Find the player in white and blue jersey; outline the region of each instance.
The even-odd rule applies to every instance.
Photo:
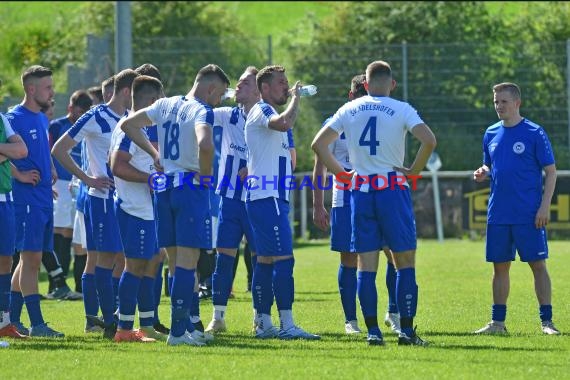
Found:
[[[159,306],[161,297],[163,278],[162,274],[164,261],[167,257],[167,253],[165,248],[159,247],[160,249],[159,257],[156,258],[158,265],[155,278],[155,288],[154,286],[155,296],[154,323],[153,326],[156,331],[165,334],[169,334],[169,329],[162,324],[159,317]],[[159,69],[151,63],[144,63],[134,70],[140,75],[146,75],[162,81]],[[152,145],[158,150],[158,133],[156,124],[145,128],[145,131]],[[171,277],[169,277],[170,283],[171,285]],[[155,205],[153,201],[153,209]],[[172,266],[172,271],[175,269]]]
[[[318,335],[311,334],[296,326],[293,319],[292,308],[294,297],[293,269],[294,265],[292,233],[288,218],[289,208],[289,194],[292,178],[292,166],[287,131],[293,127],[298,114],[300,97],[299,93],[300,83],[296,82],[291,90],[283,66],[265,66],[255,77],[262,100],[254,105],[247,116],[245,128],[245,138],[249,153],[247,161],[247,184],[246,209],[252,228],[257,251],[257,262],[255,266],[252,284],[252,292],[256,314],[254,323],[256,338],[305,339],[321,339]],[[275,297],[280,319],[280,329],[273,326],[270,313],[273,302]],[[275,108],[286,104],[290,93],[292,98],[285,110],[280,115]]]
[[[396,186],[384,187],[384,182],[394,182],[398,175],[418,174],[423,168],[436,144],[435,136],[418,115],[417,111],[407,103],[390,98],[390,93],[396,86],[389,64],[383,61],[376,61],[369,64],[366,70],[366,88],[369,95],[354,100],[342,106],[319,132],[312,143],[312,147],[326,167],[336,175],[344,172],[344,168],[335,160],[328,147],[341,133],[345,134],[353,170],[349,175],[354,174],[351,195],[352,217],[352,236],[351,247],[359,256],[359,290],[361,308],[368,328],[368,342],[372,345],[384,344],[377,320],[377,295],[374,288],[378,262],[379,251],[385,243],[392,249],[394,262],[397,272],[396,295],[401,325],[399,345],[427,345],[416,334],[412,323],[416,313],[418,294],[415,271],[416,234],[413,208],[407,182],[399,181]],[[411,167],[404,169],[405,138],[408,131],[421,141],[421,146]]]
[[[154,330],[154,310],[155,306],[154,285],[158,261],[152,259],[159,253],[152,198],[148,185],[148,178],[154,170],[152,158],[125,135],[120,126],[126,117],[124,117],[112,133],[110,166],[114,176],[116,189],[116,213],[124,249],[126,264],[119,283],[119,315],[118,328],[114,338],[115,342],[146,342],[158,340],[166,340],[166,336]],[[132,87],[132,113],[150,105],[163,96],[162,83],[157,79],[143,75],[134,79]],[[140,330],[133,330],[135,311],[138,304]]]
[[[29,332],[30,336],[59,338],[65,335],[52,329],[44,321],[40,306],[40,296],[38,290],[38,275],[43,251],[53,252],[53,209],[52,186],[58,178],[49,153],[48,128],[48,120],[45,114],[41,111],[43,107],[48,107],[54,95],[51,69],[40,66],[31,66],[21,75],[25,94],[23,102],[12,109],[7,115],[13,130],[22,137],[28,149],[28,157],[12,161],[20,175],[13,182],[14,205],[16,224],[16,249],[20,251],[20,260],[12,278],[12,294],[21,292],[30,318],[31,327]]]
[[[85,216],[88,256],[85,272],[91,276],[87,276],[86,280],[95,282],[99,304],[103,315],[104,325],[104,338],[113,339],[116,331],[116,324],[113,314],[115,310],[115,298],[112,279],[115,256],[123,251],[117,220],[115,215],[113,197],[114,187],[113,178],[108,163],[111,135],[121,117],[131,107],[131,88],[133,80],[139,75],[132,70],[126,69],[115,75],[113,96],[107,104],[99,105],[89,110],[55,143],[52,152],[61,165],[87,185],[88,189],[85,204]],[[87,165],[87,170],[83,171],[73,160],[69,153],[70,149],[84,140],[85,142]],[[86,319],[96,319],[96,301],[84,297]]]
[[[15,325],[11,323],[9,310],[10,298],[12,257],[14,253],[15,246],[16,226],[14,211],[12,189],[11,167],[10,160],[24,159],[28,153],[27,148],[21,137],[15,133],[10,124],[4,115],[0,114],[0,337],[7,337],[19,339],[23,339],[27,337],[19,333]]]
[[[75,214],[75,204],[70,191],[70,183],[72,176],[68,171],[63,168],[59,162],[55,161],[54,164],[58,175],[58,179],[54,186],[54,190],[58,193],[58,197],[54,202],[54,250],[61,265],[63,271],[63,275],[67,277],[71,260],[71,247]],[[83,114],[91,108],[92,102],[91,98],[87,92],[82,90],[78,90],[71,95],[67,109],[67,115],[50,122],[49,130],[50,146],[52,146],[79,118]],[[81,158],[81,145],[76,145],[72,150],[71,154],[75,162],[80,166]],[[51,293],[53,289],[53,281],[50,281],[50,288],[48,291]]]
[[[218,127],[222,129],[221,136],[221,148],[216,190],[215,191],[221,198],[220,202],[217,231],[215,231],[217,252],[215,270],[212,277],[212,299],[214,307],[213,317],[205,331],[215,333],[226,331],[225,314],[233,280],[234,270],[234,263],[241,240],[245,235],[254,253],[255,247],[251,226],[248,219],[245,204],[246,191],[243,184],[247,168],[247,149],[244,132],[246,117],[252,107],[261,99],[256,82],[257,67],[248,67],[240,77],[236,86],[235,98],[239,106],[235,107],[222,107],[214,109],[214,128]]]
[[[338,286],[345,318],[345,330],[346,334],[361,333],[356,316],[357,272],[358,255],[350,252],[351,234],[352,230],[351,225],[350,189],[341,190],[342,184],[335,180],[332,186],[332,205],[330,213],[331,243],[331,250],[340,253],[340,263],[338,271]],[[316,155],[313,173],[313,220],[316,226],[326,232],[329,227],[329,215],[324,206],[324,193],[323,189],[326,183],[326,168],[320,161]],[[386,325],[391,327],[394,332],[399,333],[399,316],[395,299],[396,272],[392,262],[391,253],[388,247],[384,247],[384,251],[388,259],[386,271],[386,284],[388,291],[388,309],[385,319]],[[353,170],[344,133],[328,147],[337,161],[347,172]],[[349,101],[368,95],[363,85],[366,79],[365,74],[360,74],[353,77],[351,81],[351,86],[348,96]],[[322,123],[324,127],[329,119]]]
[[[552,322],[551,281],[546,266],[548,255],[547,237],[545,227],[549,221],[551,200],[555,189],[557,175],[553,151],[546,132],[540,125],[520,116],[521,94],[519,86],[513,83],[506,82],[498,84],[493,87],[495,110],[500,120],[486,130],[483,140],[483,165],[474,172],[474,179],[478,183],[490,178],[491,188],[488,206],[486,244],[486,261],[494,263],[492,321],[474,333],[479,334],[507,334],[505,323],[510,282],[509,273],[511,262],[515,260],[517,250],[521,261],[528,263],[533,273],[542,331],[548,335],[559,335],[559,331]],[[545,175],[543,184],[543,170]]]
[[[201,332],[195,329],[189,318],[191,302],[196,283],[196,267],[200,252],[200,248],[211,249],[212,240],[209,195],[212,172],[213,147],[212,130],[214,115],[211,107],[220,103],[229,83],[227,76],[218,65],[210,64],[199,70],[192,88],[187,95],[160,99],[151,106],[138,111],[126,119],[122,127],[128,137],[136,144],[152,156],[156,169],[164,171],[163,175],[155,175],[149,180],[149,184],[157,193],[156,199],[157,205],[159,246],[167,248],[169,259],[176,263],[171,294],[171,328],[167,344],[172,345],[202,345],[214,338],[211,334]],[[158,127],[159,148],[158,152],[144,135],[142,129],[156,123]]]

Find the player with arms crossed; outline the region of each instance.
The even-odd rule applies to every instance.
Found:
[[[362,310],[368,330],[368,344],[373,345],[383,345],[384,341],[377,322],[377,294],[375,282],[380,250],[385,242],[392,250],[394,263],[397,269],[396,294],[401,326],[399,345],[428,345],[416,333],[412,321],[416,313],[418,297],[415,270],[416,238],[415,219],[409,189],[406,182],[394,184],[396,175],[418,174],[424,167],[436,144],[435,136],[413,107],[406,103],[391,98],[390,93],[395,87],[390,65],[383,61],[374,61],[367,66],[365,85],[369,95],[357,99],[342,106],[316,136],[312,144],[312,148],[326,167],[335,175],[344,172],[344,168],[335,160],[328,147],[343,131],[346,137],[350,157],[356,176],[353,180],[351,196],[352,216],[352,248],[358,255],[359,296]],[[410,168],[403,167],[405,148],[405,136],[410,131],[422,144]]]

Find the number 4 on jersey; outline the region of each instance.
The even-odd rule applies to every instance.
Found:
[[[359,142],[359,146],[369,146],[370,151],[370,155],[377,155],[377,148],[380,144],[376,137],[376,125],[377,117],[371,117],[368,121],[360,137]]]

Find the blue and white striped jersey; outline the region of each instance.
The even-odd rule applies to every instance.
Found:
[[[147,115],[158,127],[158,142],[161,161],[166,174],[174,175],[173,184],[174,188],[181,185],[180,180],[183,178],[175,173],[195,172],[199,174],[200,170],[198,156],[199,152],[195,127],[202,124],[212,127],[214,120],[214,113],[210,106],[195,98],[188,99],[182,96],[158,99],[153,105],[144,109]]]
[[[335,158],[345,170],[349,171],[353,169],[351,164],[345,134],[341,133],[338,139],[329,145],[329,149]],[[345,186],[341,183],[337,182],[335,177],[333,177],[334,184],[332,188],[332,207],[341,207],[350,205],[350,189],[345,190],[339,189]],[[324,127],[330,118],[325,121],[322,127]],[[322,184],[325,185],[325,180],[322,178]]]
[[[351,162],[358,175],[379,175],[387,177],[389,173],[394,171],[393,167],[403,167],[406,134],[416,126],[423,123],[417,112],[410,104],[384,96],[371,96],[367,95],[346,103],[325,123],[325,127],[330,127],[340,135],[344,132],[346,139]],[[360,191],[368,191],[369,185],[365,184],[360,187]]]
[[[131,215],[146,220],[154,220],[153,204],[151,194],[148,183],[142,183],[127,181],[115,176],[116,195],[121,201],[120,206],[122,210]],[[154,163],[152,157],[130,140],[120,128],[116,128],[112,135],[111,144],[111,152],[118,151],[123,151],[131,154],[130,164],[137,169],[150,175],[154,170]]]
[[[247,116],[245,127],[245,139],[249,152],[247,164],[248,169],[247,188],[247,200],[254,200],[272,197],[279,198],[288,202],[292,179],[292,166],[289,148],[289,140],[287,132],[282,132],[270,129],[268,125],[271,117],[278,114],[272,106],[261,101],[254,105]]]
[[[112,133],[121,117],[111,110],[107,104],[102,104],[92,108],[79,118],[76,122],[66,133],[77,142],[85,141],[86,159],[86,163],[83,164],[87,166],[86,174],[92,177],[101,177],[105,176],[113,178],[108,162],[108,157]],[[109,198],[113,193],[107,189],[101,190],[89,187],[88,194],[100,198]]]
[[[220,157],[217,181],[216,194],[237,200],[245,201],[246,192],[240,179],[238,174],[239,170],[247,166],[247,148],[244,131],[246,119],[243,109],[239,107],[221,107],[214,109],[214,128],[218,127],[222,128]]]

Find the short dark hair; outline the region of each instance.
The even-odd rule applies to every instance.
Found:
[[[520,88],[517,84],[509,82],[502,82],[504,83],[500,83],[493,86],[493,92],[496,93],[505,91],[510,93],[514,99],[520,100],[521,98],[521,92]]]
[[[22,85],[25,86],[28,81],[33,78],[36,79],[40,79],[44,77],[52,76],[52,71],[48,68],[38,65],[33,65],[25,70],[23,73],[21,77]]]
[[[146,75],[140,75],[133,80],[132,87],[132,94],[133,104],[137,103],[148,93],[155,92],[158,96],[163,90],[163,86],[161,82],[156,78]]]
[[[351,91],[354,97],[355,98],[357,98],[367,95],[367,92],[365,88],[364,84],[366,80],[366,75],[364,74],[359,74],[355,76],[354,76],[351,81]]]
[[[97,100],[100,104],[101,103],[103,102],[102,91],[102,86],[93,86],[89,88],[88,87],[87,91],[90,96],[93,97],[97,98]]]
[[[374,79],[392,78],[392,71],[390,65],[384,61],[379,60],[371,63],[367,66],[366,73],[366,77],[369,82]]]
[[[228,85],[230,84],[230,80],[224,71],[218,66],[214,64],[208,64],[199,70],[198,74],[196,76],[196,83],[204,79],[208,79],[216,77],[223,82]]]
[[[115,76],[116,75],[112,75],[112,76],[104,80],[101,85],[103,91],[107,88],[113,86],[114,88]]]
[[[258,67],[252,66],[248,66],[245,70],[244,72],[246,72],[250,74],[257,75],[259,71],[260,70],[256,68]]]
[[[127,88],[131,89],[134,79],[140,75],[131,69],[125,69],[117,73],[114,77],[114,93],[118,93],[121,89]]]
[[[153,77],[161,81],[161,76],[160,72],[157,67],[152,64],[148,63],[144,63],[135,69],[134,71],[140,75],[143,75]]]
[[[72,106],[76,106],[81,108],[81,109],[86,111],[89,110],[93,103],[92,99],[88,92],[84,90],[77,90],[71,95],[70,99],[70,103]]]
[[[285,73],[285,69],[283,66],[279,65],[271,65],[263,68],[257,73],[256,78],[257,88],[258,86],[259,91],[261,91],[262,87],[262,83],[267,83],[271,82],[274,73],[276,72]]]

